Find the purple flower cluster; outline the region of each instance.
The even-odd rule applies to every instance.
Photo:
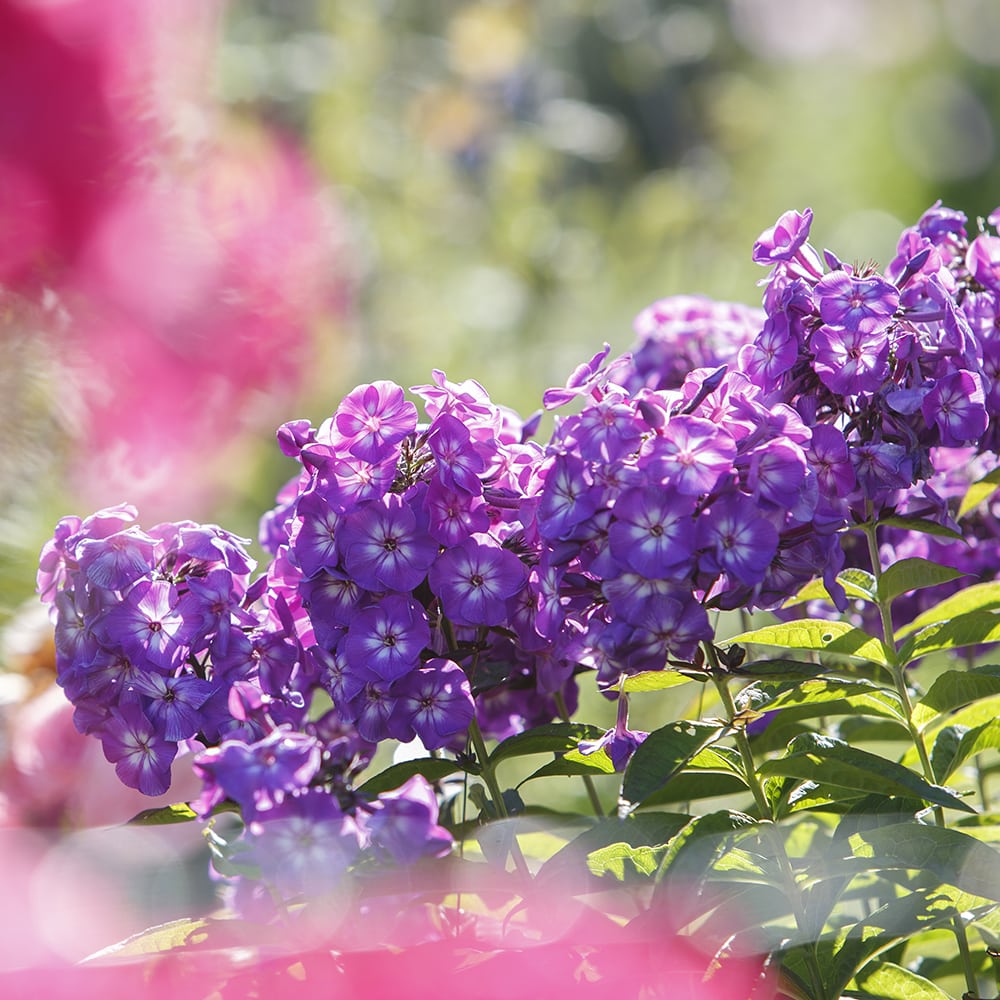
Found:
[[[934,475],[931,449],[974,445],[986,451],[995,447],[997,407],[996,375],[1000,352],[995,333],[998,310],[997,292],[988,261],[998,237],[982,234],[969,243],[963,215],[936,205],[900,237],[896,256],[882,274],[872,264],[851,267],[827,250],[820,256],[807,241],[813,213],[788,212],[754,244],[754,260],[772,267],[764,298],[767,318],[757,339],[739,351],[738,364],[770,401],[792,405],[806,424],[822,430],[810,456],[832,507],[846,519],[862,520],[897,503],[902,492]]]
[[[279,625],[248,610],[246,598],[253,563],[243,547],[245,541],[215,526],[185,522],[161,524],[145,532],[135,523],[136,509],[124,505],[99,512],[86,519],[64,517],[41,553],[38,590],[55,608],[58,681],[74,705],[77,729],[99,737],[122,782],[152,796],[163,793],[170,786],[171,766],[180,746],[190,740],[217,741],[236,725],[226,705],[233,684],[253,677],[257,670],[256,647],[284,643]]]
[[[54,609],[60,683],[75,705],[77,727],[100,738],[122,781],[151,795],[166,790],[178,748],[192,748],[204,790],[195,807],[205,817],[226,801],[238,805],[246,827],[236,849],[243,863],[295,893],[314,879],[319,859],[335,874],[373,855],[407,862],[449,850],[432,789],[420,778],[372,801],[356,793],[353,783],[381,741],[419,741],[428,752],[465,750],[471,724],[498,739],[575,709],[577,673],[594,669],[600,689],[613,695],[624,675],[700,663],[699,645],[712,640],[710,609],[776,608],[818,575],[843,611],[844,528],[892,511],[951,524],[948,501],[991,462],[1000,430],[1000,236],[966,234],[964,216],[936,205],[901,236],[896,257],[882,274],[873,265],[850,266],[808,244],[811,213],[788,212],[754,244],[753,259],[771,267],[762,311],[690,297],[660,300],[640,315],[636,350],[612,361],[608,344],[542,397],[546,410],[565,408],[545,446],[533,442],[541,414],[526,421],[492,402],[478,382],[450,383],[441,371],[413,391],[423,404],[424,420],[400,386],[384,380],[356,387],[318,427],[297,419],[278,429],[279,447],[300,466],[261,523],[260,542],[272,559],[257,580],[242,540],[215,526],[182,522],[141,530],[130,506],[62,520],[41,555],[39,590]],[[980,508],[981,539],[954,564],[971,571],[996,561],[997,511]],[[606,750],[620,769],[643,739],[619,724],[585,751]],[[900,533],[886,539],[896,554],[942,558],[942,542]]]
[[[552,718],[557,708],[544,698],[569,687],[566,673],[548,684],[544,662],[534,655],[547,644],[536,624],[540,584],[536,517],[542,449],[528,440],[533,427],[493,403],[478,382],[452,383],[436,371],[433,382],[413,390],[423,401],[428,420],[419,425],[417,409],[399,386],[385,381],[356,387],[317,429],[304,422],[287,423],[278,433],[282,449],[301,463],[302,471],[280,494],[279,507],[263,520],[262,542],[275,556],[268,573],[268,591],[287,605],[317,678],[341,716],[370,741],[419,739],[427,750],[462,747],[475,710],[474,694],[491,702],[504,681],[505,711],[480,713],[484,729],[497,735],[510,728],[510,711],[522,719]]]

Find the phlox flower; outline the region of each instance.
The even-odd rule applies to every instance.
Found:
[[[171,782],[170,768],[177,752],[177,744],[164,738],[135,702],[128,702],[111,711],[99,733],[106,759],[115,765],[116,774],[124,784],[150,796],[160,795],[167,791]]]
[[[445,551],[430,570],[429,579],[432,590],[439,596],[444,614],[456,625],[498,625],[505,619],[507,612],[507,600],[523,587],[527,578],[527,571],[523,563],[511,552],[487,541],[488,535],[469,537],[456,546]]]
[[[876,392],[882,385],[888,375],[889,340],[884,331],[877,328],[871,332],[823,326],[812,333],[810,346],[814,355],[813,366],[822,383],[833,392],[845,396]]]
[[[399,678],[416,667],[421,652],[430,640],[430,629],[424,609],[415,601],[403,595],[391,595],[383,598],[377,606],[367,608],[357,613],[351,621],[347,634],[342,641],[345,655],[352,670],[361,671],[387,681]]]
[[[988,420],[981,377],[976,372],[958,371],[939,379],[923,399],[922,412],[928,425],[935,424],[941,436],[941,444],[947,447],[956,447],[974,442],[985,432]]]
[[[691,496],[707,493],[714,489],[721,476],[731,471],[737,452],[737,446],[731,435],[711,422],[700,418],[683,415],[672,417],[651,444],[646,462],[650,473],[670,483],[678,493]]]
[[[334,415],[333,424],[350,454],[370,463],[380,463],[395,445],[415,430],[418,416],[415,404],[406,400],[401,387],[389,381],[380,380],[370,384],[358,386],[345,397]]]
[[[761,516],[752,502],[746,497],[730,494],[718,499],[698,519],[698,543],[705,551],[700,559],[700,564],[707,572],[723,572],[744,584],[752,586],[762,581],[778,547],[778,533],[771,521]]]
[[[468,679],[459,665],[448,659],[432,658],[423,667],[411,673],[401,682],[395,711],[409,723],[426,749],[433,750],[446,746],[456,734],[464,732],[472,721],[474,713],[474,704]]]
[[[819,303],[820,316],[826,325],[854,330],[863,330],[869,333],[886,328],[899,304],[899,288],[879,277],[859,278],[839,269],[826,275],[815,285],[815,294]]]
[[[413,509],[399,495],[390,494],[381,502],[372,502],[345,516],[340,526],[339,545],[344,555],[344,568],[362,587],[374,591],[387,590],[410,591],[421,582],[438,553],[438,544],[418,523]]]
[[[612,556],[639,574],[649,578],[682,579],[693,567],[694,513],[695,499],[668,487],[647,486],[628,489],[618,499],[614,508],[614,521],[607,532]]]

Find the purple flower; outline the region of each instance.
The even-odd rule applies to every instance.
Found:
[[[258,866],[262,877],[284,896],[295,896],[307,893],[311,896],[335,889],[345,872],[361,855],[362,836],[354,817],[344,814],[333,796],[324,789],[311,789],[303,793],[288,797],[269,811],[258,814],[248,829],[246,861]]]
[[[193,765],[195,771],[205,784],[203,795],[193,807],[201,815],[207,815],[218,802],[227,797],[241,805],[245,821],[252,819],[258,811],[266,811],[281,803],[288,793],[306,788],[321,766],[322,748],[317,739],[305,733],[276,729],[253,745],[235,740],[225,740],[217,747],[206,749],[195,758]]]
[[[188,643],[197,632],[199,621],[190,604],[185,598],[179,598],[175,586],[163,580],[139,580],[125,596],[121,603],[107,610],[99,624],[99,635],[107,645],[120,644],[130,658],[138,662],[146,661],[158,669],[169,672],[187,655]]]
[[[791,334],[787,317],[784,313],[777,313],[768,317],[761,332],[753,342],[741,348],[738,358],[740,367],[755,383],[764,387],[768,387],[780,381],[780,377],[791,369],[798,357],[799,344],[796,338]]]
[[[899,290],[892,284],[879,277],[858,278],[840,269],[824,276],[815,286],[815,294],[818,299],[821,318],[826,325],[871,333],[877,330],[884,330],[899,305]]]
[[[135,702],[129,702],[112,711],[100,732],[105,758],[115,764],[116,775],[126,785],[150,796],[161,795],[169,789],[171,781],[170,769],[177,752],[177,744],[164,739]]]
[[[326,569],[333,570],[338,566],[339,554],[337,543],[337,530],[340,519],[321,494],[311,491],[300,498],[296,508],[296,518],[290,542],[291,551],[304,576],[310,578]]]
[[[591,516],[600,505],[602,490],[594,488],[591,475],[582,459],[570,453],[556,456],[545,478],[541,502],[537,517],[540,530],[548,538],[566,538],[576,526]]]
[[[405,400],[402,388],[392,382],[382,380],[357,387],[342,400],[333,419],[334,424],[351,454],[367,462],[378,463],[384,460],[390,449],[415,430],[417,422],[417,410],[413,403]]]
[[[144,671],[133,680],[133,688],[148,699],[145,709],[145,714],[166,740],[179,741],[195,736],[203,726],[199,710],[213,692],[214,686],[207,681],[185,674],[172,677],[167,677]]]
[[[430,642],[430,630],[425,612],[417,602],[403,595],[391,595],[383,598],[379,605],[362,610],[352,619],[346,636],[343,640],[343,648],[349,666],[353,670],[369,673],[387,681],[399,678],[417,666],[421,652]]]
[[[347,571],[361,586],[373,591],[389,590],[410,591],[421,582],[438,553],[438,545],[418,524],[414,512],[399,495],[391,494],[381,502],[373,502],[344,517],[340,528],[339,545],[344,554],[344,564]]]
[[[471,722],[474,714],[474,705],[468,679],[459,665],[448,659],[432,658],[420,669],[412,672],[401,684],[395,710],[408,721],[426,749],[433,750],[446,746],[456,734],[464,732]]]
[[[706,419],[681,415],[670,419],[658,437],[651,443],[648,464],[651,473],[669,482],[679,493],[694,496],[710,492],[714,489],[720,477],[731,471],[738,447],[730,434]]]
[[[808,238],[813,215],[812,210],[808,208],[802,213],[792,210],[785,212],[773,226],[761,233],[754,245],[752,253],[753,261],[763,264],[773,264],[779,261],[787,261],[792,259]]]
[[[76,548],[77,559],[80,567],[92,584],[107,590],[124,591],[133,583],[153,570],[155,540],[136,526],[131,527],[103,538],[83,538]]]
[[[705,609],[688,597],[684,600],[664,595],[656,595],[639,604],[628,620],[618,619],[603,631],[598,642],[610,661],[619,669],[631,673],[663,669],[669,657],[690,661],[699,642],[711,639],[712,632]]]
[[[828,424],[820,424],[813,428],[811,440],[807,454],[823,495],[829,498],[845,497],[853,490],[856,483],[856,477],[848,455],[848,445],[841,430]]]
[[[759,514],[756,505],[743,496],[727,495],[716,501],[698,520],[698,544],[707,550],[699,562],[707,572],[725,572],[747,586],[760,583],[777,551],[778,533],[773,524]]]
[[[445,413],[436,418],[427,437],[427,443],[436,461],[438,479],[446,486],[465,493],[477,496],[482,493],[482,484],[479,477],[486,467],[486,462],[473,443],[471,435],[467,427],[455,417]]]
[[[470,534],[486,532],[491,524],[484,501],[479,497],[447,487],[435,478],[429,485],[425,497],[425,504],[428,515],[428,532],[437,541],[445,546],[454,545]]]
[[[578,745],[579,752],[585,756],[604,750],[613,763],[616,772],[623,772],[635,751],[649,735],[646,731],[633,731],[627,728],[628,718],[628,696],[622,692],[619,696],[616,725],[605,733],[600,739],[592,741],[581,741]]]
[[[424,857],[440,857],[449,853],[452,845],[452,836],[438,824],[438,807],[434,791],[423,776],[415,775],[397,789],[382,794],[375,803],[367,825],[373,849],[383,858],[404,865],[412,864]]]
[[[921,408],[928,425],[935,424],[941,436],[941,444],[947,447],[955,447],[975,442],[985,432],[988,422],[981,377],[975,373],[967,371],[958,371],[945,376],[936,382],[924,399]]]
[[[608,536],[612,555],[640,575],[651,578],[682,579],[693,567],[693,540],[695,498],[681,494],[669,487],[648,486],[626,490],[619,498],[614,509],[615,520],[610,526]]]
[[[863,393],[874,393],[881,387],[888,374],[889,339],[883,331],[877,329],[871,332],[822,326],[812,334],[810,345],[814,355],[813,367],[822,382],[833,392],[843,396],[851,396]]]
[[[441,555],[430,571],[429,580],[432,589],[439,596],[444,614],[454,623],[460,625],[498,625],[505,619],[507,612],[506,601],[520,590],[526,582],[527,572],[524,565],[513,553],[487,541],[488,536],[471,536]]]

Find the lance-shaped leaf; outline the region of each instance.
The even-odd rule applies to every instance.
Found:
[[[772,680],[798,680],[815,677],[825,672],[826,668],[822,665],[810,662],[778,658],[779,659],[757,660],[742,664],[731,672],[736,676],[751,679],[757,678]]]
[[[959,520],[976,507],[994,494],[1000,485],[1000,469],[994,469],[979,480],[969,486],[961,502],[957,516]]]
[[[1000,851],[956,829],[917,823],[901,823],[854,834],[849,838],[853,857],[862,861],[868,870],[877,871],[896,868],[921,871],[932,874],[942,882],[979,897],[1000,901]]]
[[[387,768],[365,781],[357,790],[367,795],[377,795],[400,786],[412,777],[419,774],[432,783],[439,781],[453,774],[467,770],[471,773],[479,773],[478,766],[466,768],[459,761],[436,758],[420,758],[400,762]]]
[[[1000,641],[1000,614],[984,611],[973,611],[924,628],[909,637],[899,651],[900,662],[905,665],[916,659],[934,652],[956,649]]]
[[[960,615],[975,611],[982,611],[1000,608],[1000,581],[990,581],[985,583],[971,585],[944,599],[920,615],[911,623],[896,630],[897,637],[901,639],[930,625],[948,621]]]
[[[883,602],[890,602],[900,595],[915,590],[927,588],[951,581],[967,574],[952,567],[943,565],[925,559],[913,557],[900,560],[890,565],[883,573],[878,584],[878,599]]]
[[[636,750],[626,768],[620,798],[620,813],[627,814],[669,782],[698,753],[716,741],[730,729],[722,723],[680,721],[670,723],[652,732]]]
[[[898,695],[865,681],[845,681],[815,677],[796,684],[761,682],[755,685],[752,700],[748,703],[757,711],[781,711],[789,719],[815,718],[830,715],[844,714],[873,716],[890,719],[905,726],[905,713]]]
[[[537,727],[509,737],[498,745],[490,755],[490,761],[495,764],[510,758],[548,752],[559,753],[575,749],[581,740],[597,740],[603,735],[604,731],[592,725],[576,723],[553,723]]]
[[[951,1000],[951,996],[928,979],[892,963],[882,962],[877,964],[872,963],[856,975],[855,980],[867,995],[885,1000]]]
[[[813,733],[803,733],[791,741],[785,756],[765,762],[758,770],[764,776],[781,775],[852,790],[902,796],[916,796],[928,803],[968,812],[976,812],[973,808],[949,790],[930,783],[908,768],[871,753],[852,747],[840,740]]]
[[[932,765],[939,781],[946,782],[966,761],[982,751],[1000,749],[1000,719],[994,719],[972,729],[959,726],[947,726],[936,735],[931,754]]]
[[[683,879],[690,877],[702,878],[711,867],[712,860],[729,847],[735,832],[749,832],[759,824],[749,815],[733,810],[720,810],[696,817],[684,826],[670,842],[661,863],[657,879],[662,879],[669,870]]]
[[[881,517],[877,523],[881,526],[894,527],[938,537],[942,537],[965,542],[963,535],[953,529],[933,521],[921,518],[900,516]]]
[[[986,665],[966,670],[951,670],[938,676],[927,692],[913,708],[913,720],[919,729],[923,730],[943,714],[985,698],[1000,694],[1000,665]]]
[[[648,692],[667,689],[687,683],[695,679],[692,675],[674,670],[650,670],[628,676],[623,679],[621,690],[627,693],[642,692]]]
[[[171,825],[196,820],[199,816],[185,803],[178,803],[167,806],[143,810],[128,821],[128,825],[150,826],[157,825]]]
[[[801,619],[795,621],[766,626],[733,637],[727,642],[745,644],[750,643],[792,649],[812,650],[856,657],[884,665],[889,662],[882,642],[845,622],[820,619]]]
[[[848,596],[871,603],[877,602],[875,577],[870,572],[855,568],[849,568],[838,573],[836,578]],[[834,603],[821,579],[815,579],[804,585],[793,597],[791,597],[781,607],[791,607],[812,600],[825,600],[830,603]]]

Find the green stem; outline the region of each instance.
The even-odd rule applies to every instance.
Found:
[[[481,769],[481,776],[486,784],[498,816],[503,819],[510,818],[499,783],[495,774],[495,767],[490,761],[488,752],[477,720],[474,718],[469,728],[469,734]],[[518,843],[516,834],[511,830],[510,854],[519,873],[524,877],[530,879],[530,871]]]
[[[921,732],[913,721],[913,705],[905,674],[905,664],[900,664],[889,602],[879,598],[877,602],[880,614],[883,633],[883,644],[896,691],[903,706],[908,730],[919,757],[924,778],[931,784],[937,784],[926,743]],[[978,986],[965,927],[957,913],[952,920],[952,926],[960,954],[968,996],[974,998],[978,996]],[[863,527],[877,593],[882,574],[877,541],[877,528],[872,519],[871,503],[868,507],[869,519]],[[937,806],[933,810],[936,826],[947,828],[943,807]]]
[[[585,774],[581,776],[587,792],[590,803],[597,817],[602,819],[605,815],[605,811],[597,792],[596,787],[590,775]],[[569,723],[571,719],[562,691],[555,691],[553,697],[558,713],[563,722]]]
[[[733,724],[737,711],[725,675],[719,668],[718,658],[711,643],[705,643],[704,647],[709,664],[713,668],[712,676],[730,725],[735,730],[734,739],[742,760],[747,780],[761,818],[761,831],[770,843],[770,848],[779,866],[798,931],[805,947],[804,955],[812,987],[816,1000],[823,1000],[827,996],[817,955],[817,943],[808,935],[806,915],[802,895],[782,837],[774,822],[774,814],[756,769],[752,748],[743,726]]]

